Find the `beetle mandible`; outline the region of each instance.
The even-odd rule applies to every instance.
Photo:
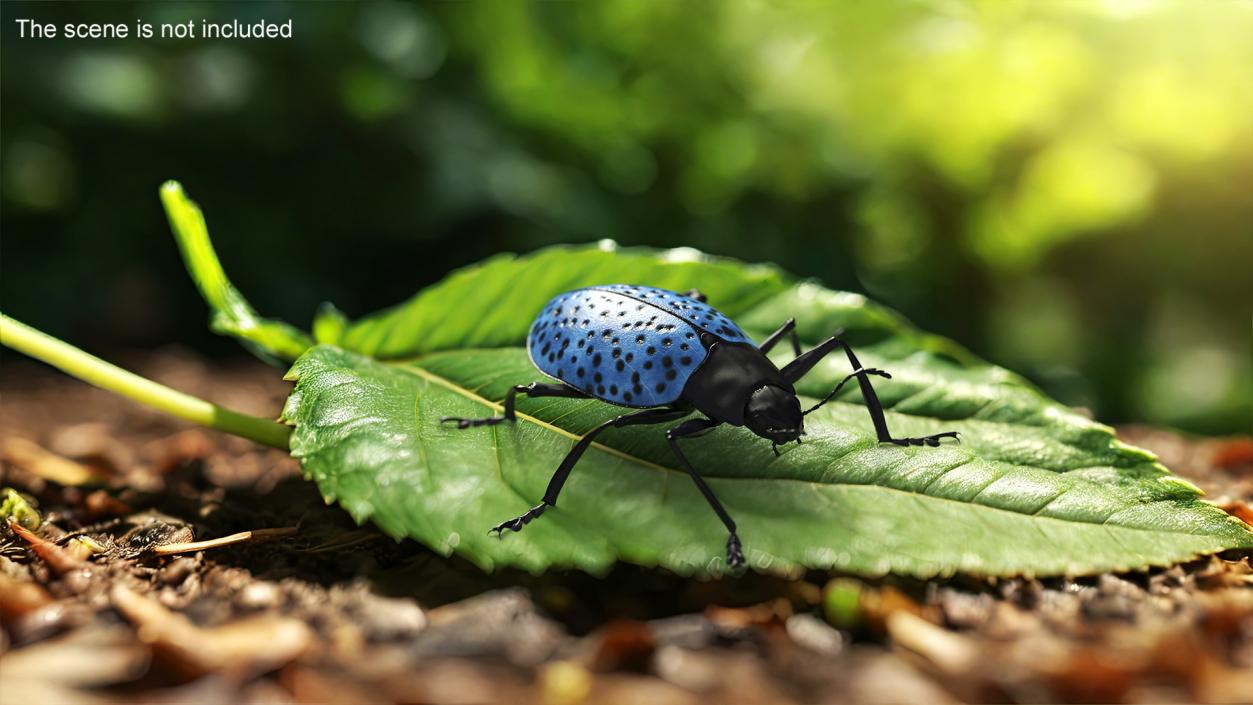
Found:
[[[533,322],[526,341],[530,359],[543,374],[558,380],[558,384],[533,383],[511,387],[504,400],[503,415],[484,418],[443,417],[463,429],[516,420],[516,396],[590,398],[642,410],[613,418],[592,429],[577,442],[553,474],[542,502],[519,516],[497,525],[490,532],[517,531],[552,507],[575,464],[600,432],[611,427],[667,423],[699,412],[706,417],[686,420],[665,432],[671,450],[728,530],[727,561],[733,568],[745,562],[735,522],[680,448],[679,440],[703,435],[721,424],[744,427],[772,442],[773,450],[804,435],[803,417],[830,401],[849,380],[856,378],[880,443],[938,446],[941,438],[958,438],[954,431],[913,438],[895,438],[888,432],[883,407],[868,377],[874,375],[891,379],[887,371],[863,367],[851,348],[841,340],[842,330],[803,354],[792,318],[757,346],[735,323],[706,303],[706,297],[695,289],[682,294],[648,286],[608,285],[576,289],[553,298]],[[853,371],[816,405],[803,412],[793,385],[832,351],[843,347]],[[796,357],[780,369],[765,355],[787,335]]]

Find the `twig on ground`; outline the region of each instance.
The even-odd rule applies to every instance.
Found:
[[[297,533],[299,527],[282,527],[284,528],[260,529],[242,532],[219,538],[193,542],[175,543],[157,546],[151,549],[151,553],[157,555],[171,555],[210,549],[246,542],[270,540],[291,536]]]

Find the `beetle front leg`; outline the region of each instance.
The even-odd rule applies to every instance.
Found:
[[[474,427],[495,425],[507,421],[516,421],[516,396],[520,393],[532,398],[545,397],[587,398],[586,393],[562,384],[531,383],[526,385],[516,385],[509,390],[504,401],[503,415],[483,418],[442,417],[440,423],[455,423],[458,429],[465,429]]]
[[[842,329],[833,336],[787,365],[780,371],[784,378],[793,383],[805,375],[825,356],[839,347],[843,347],[854,371],[817,405],[804,413],[809,413],[831,399],[850,378],[856,377],[879,441],[898,445],[939,446],[942,438],[958,439],[958,433],[954,431],[944,432],[922,437],[894,438],[888,429],[884,409],[869,379],[870,374],[890,378],[889,373],[873,368],[864,368],[850,347],[841,340]]]
[[[911,445],[939,447],[941,439],[946,437],[959,440],[957,431],[944,432],[921,437],[895,438],[891,436],[887,424],[883,407],[869,379],[870,370],[864,369],[855,354],[846,343],[844,349],[857,377],[864,401],[870,414],[879,441],[904,446]],[[886,376],[888,375],[878,369],[873,372]]]

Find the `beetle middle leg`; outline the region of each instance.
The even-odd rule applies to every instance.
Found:
[[[683,453],[678,442],[682,438],[691,438],[703,435],[719,425],[719,422],[708,419],[691,419],[667,431],[666,438],[674,454],[728,530],[729,534],[727,545],[727,561],[729,566],[733,568],[743,565],[744,561],[741,544],[735,523],[711,489]]]
[[[504,530],[520,531],[526,524],[542,515],[549,507],[555,506],[560,492],[572,469],[597,436],[607,428],[662,423],[678,419],[691,413],[690,409],[667,408],[649,409],[616,417],[597,426],[582,437],[565,457],[551,478],[542,502],[521,515],[496,525],[489,532],[499,536]]]
[[[520,393],[532,398],[545,397],[588,398],[588,394],[563,384],[530,383],[526,385],[516,385],[509,390],[504,401],[503,415],[483,418],[442,417],[440,423],[455,423],[458,429],[465,429],[474,427],[495,425],[507,421],[516,421],[516,396]]]
[[[921,437],[893,438],[888,428],[883,407],[869,379],[870,374],[891,378],[887,372],[873,368],[863,368],[858,358],[849,346],[841,340],[842,329],[835,335],[797,358],[782,369],[781,373],[789,382],[795,382],[811,370],[819,361],[836,348],[843,347],[854,372],[842,382],[816,406],[805,412],[812,411],[828,401],[850,377],[856,377],[879,441],[898,445],[939,446],[941,438],[951,438],[958,439],[958,433],[954,431],[944,432]]]

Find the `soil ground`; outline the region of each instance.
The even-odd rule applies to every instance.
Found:
[[[36,501],[44,524],[31,534],[0,526],[0,702],[5,703],[574,703],[1115,702],[1237,702],[1253,700],[1253,578],[1248,555],[1215,556],[1165,570],[1074,579],[951,580],[861,579],[815,572],[792,582],[758,575],[705,583],[623,565],[601,580],[577,572],[534,576],[506,571],[488,575],[457,558],[443,558],[412,542],[394,542],[324,503],[287,454],[217,433],[193,428],[33,364],[9,363],[0,372],[1,483]],[[1123,428],[1121,437],[1159,453],[1167,465],[1233,512],[1253,520],[1253,439],[1192,439],[1155,429]],[[164,383],[242,411],[275,416],[288,389],[276,370],[255,363],[215,367],[182,352],[166,350],[129,360],[130,367]],[[185,543],[270,528],[234,545],[199,550]]]

